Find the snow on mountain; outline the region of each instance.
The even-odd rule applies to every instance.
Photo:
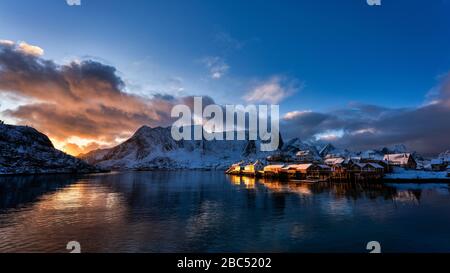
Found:
[[[397,145],[393,145],[380,149],[382,153],[387,154],[392,154],[407,153],[408,151],[406,145],[402,144],[395,144]]]
[[[307,153],[309,157],[313,160],[321,160],[321,158],[317,149],[315,146],[301,140],[301,139],[297,138],[293,138],[285,143],[282,148],[281,151],[284,155],[293,158],[298,157],[300,151],[303,154]]]
[[[313,150],[317,152],[316,148],[301,141],[302,140],[298,138],[294,138],[290,140],[286,142],[287,143],[283,146],[282,151],[287,153],[291,153],[295,155],[298,151],[311,150]]]
[[[235,162],[243,160],[246,161],[264,160],[270,153],[259,151],[260,141],[234,140],[230,141],[226,140],[214,140],[210,141],[202,140],[184,140],[176,141],[172,139],[170,127],[164,128],[160,127],[154,128],[143,126],[129,139],[123,143],[110,149],[97,150],[82,156],[83,159],[89,163],[105,168],[116,169],[225,169]]]
[[[356,157],[358,157],[362,159],[367,159],[380,160],[384,160],[384,157],[385,153],[375,150],[366,150],[364,151],[363,151],[355,153],[356,155]]]
[[[325,158],[342,157],[344,158],[349,157],[354,155],[349,151],[345,149],[336,148],[336,147],[329,143],[328,143],[320,149],[319,154],[321,157]]]
[[[95,171],[96,169],[81,160],[66,154],[56,149],[47,136],[30,127],[24,126],[17,126],[0,124],[0,174],[28,174],[51,173],[73,173],[80,172],[82,173]]]
[[[272,155],[286,159],[299,159],[299,154],[312,161],[321,161],[326,158],[333,157],[375,159],[383,160],[384,154],[407,150],[403,144],[377,150],[370,150],[358,152],[351,152],[345,149],[339,149],[330,144],[325,145],[319,151],[315,145],[301,141],[298,137],[284,143],[280,136],[280,149],[273,152],[260,152],[260,141],[236,140],[229,141],[223,140],[188,140],[174,141],[171,135],[171,128],[151,128],[144,125],[128,140],[113,148],[97,150],[81,156],[86,162],[103,168],[120,170],[129,169],[137,170],[158,169],[225,169],[234,163],[242,161],[251,162],[258,160],[265,162],[268,156]]]

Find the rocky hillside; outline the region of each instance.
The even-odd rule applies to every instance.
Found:
[[[30,127],[0,124],[0,174],[29,174],[52,173],[83,173],[96,171],[96,168],[88,164],[81,160],[66,154],[56,149],[47,136]]]

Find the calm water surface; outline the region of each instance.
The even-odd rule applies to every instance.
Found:
[[[80,176],[0,177],[0,252],[68,252],[65,248],[68,241],[76,240],[81,243],[82,252],[367,252],[365,248],[368,241],[380,241],[383,252],[450,252],[450,192],[448,184],[406,185],[304,184],[274,182],[226,176],[221,172],[135,172]]]

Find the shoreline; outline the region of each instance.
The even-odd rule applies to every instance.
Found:
[[[221,172],[224,170],[203,168],[195,169],[163,169],[139,169],[109,170],[96,171],[84,172],[59,172],[37,173],[19,173],[15,174],[9,173],[8,174],[0,173],[0,178],[13,177],[15,176],[20,177],[32,176],[61,175],[79,175],[102,174],[111,173],[142,172],[157,172],[161,171],[168,172],[166,171],[175,172],[185,171],[204,172],[210,172],[214,171]],[[383,178],[375,182],[378,183],[382,183],[415,184],[426,184],[435,183],[446,184],[450,184],[450,177],[437,177],[435,178]],[[277,179],[273,178],[269,180],[278,181],[282,181],[288,183],[298,183],[298,181],[292,181],[288,179]],[[347,181],[344,180],[340,181],[325,181],[331,183],[358,183],[358,181]],[[360,183],[367,183],[367,181],[360,181]]]
[[[79,172],[53,172],[33,173],[0,173],[0,178],[4,177],[21,176],[36,176],[55,175],[80,175],[95,174],[106,173],[110,173],[113,171],[108,170],[106,171],[99,171]]]

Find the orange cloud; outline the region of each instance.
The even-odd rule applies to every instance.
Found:
[[[46,134],[55,142],[68,144],[66,148],[72,153],[83,152],[90,147],[76,147],[68,143],[68,139],[75,137],[93,140],[93,142],[114,144],[128,137],[142,125],[155,126],[169,126],[173,121],[170,117],[170,113],[173,106],[181,103],[190,104],[192,99],[188,97],[177,98],[166,95],[154,95],[150,97],[140,96],[124,92],[124,81],[117,75],[114,67],[90,60],[79,62],[73,62],[67,65],[59,65],[52,61],[39,57],[38,50],[34,54],[30,54],[33,48],[2,42],[0,46],[0,93],[10,93],[27,99],[32,102],[7,110],[1,114],[14,118],[21,124],[26,124],[34,127]]]
[[[67,142],[69,143],[65,143],[62,147],[61,150],[71,155],[78,156],[82,154],[84,154],[97,149],[102,148],[101,145],[95,142],[92,142],[86,145],[82,145],[80,146],[74,143],[73,143]]]

